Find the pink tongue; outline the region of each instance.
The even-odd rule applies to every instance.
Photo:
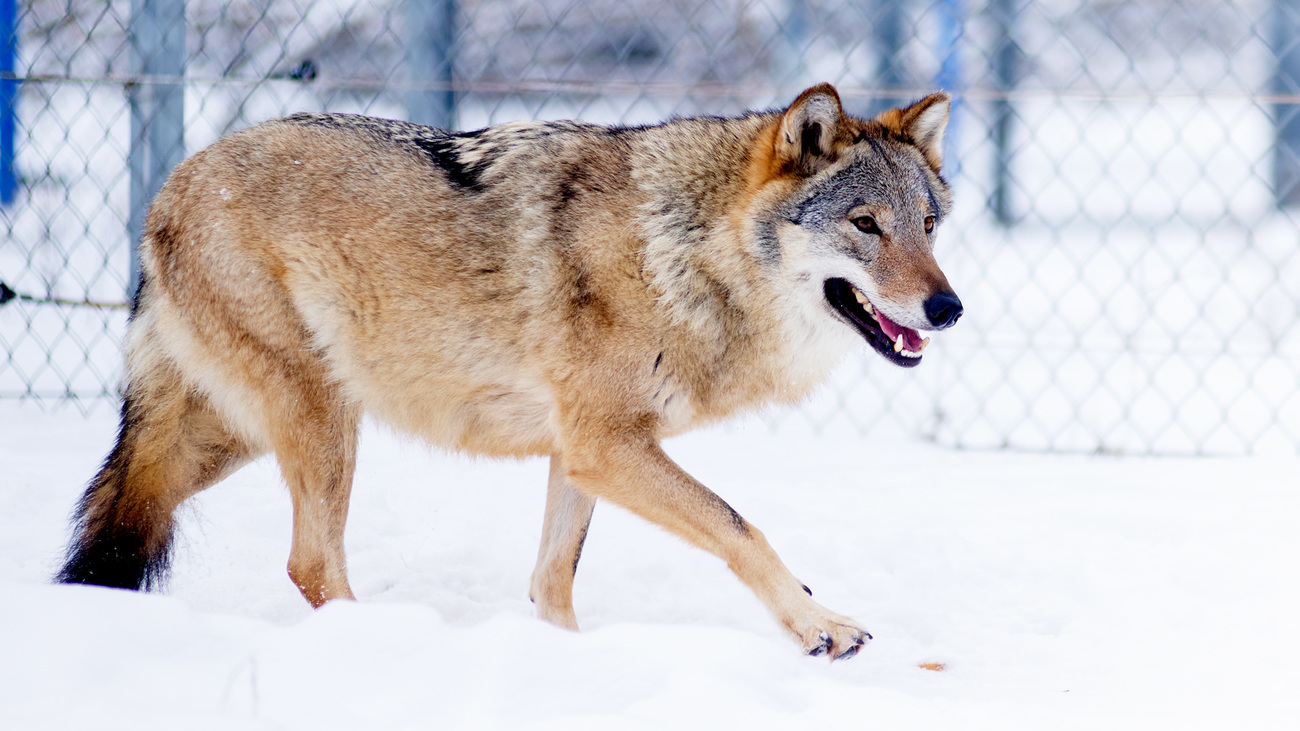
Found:
[[[903,335],[903,348],[913,352],[920,352],[922,339],[918,332],[912,329],[896,324],[877,309],[875,315],[883,331],[891,341],[897,341],[900,331]]]

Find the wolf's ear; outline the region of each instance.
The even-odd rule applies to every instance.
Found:
[[[814,174],[835,161],[839,155],[838,144],[844,124],[842,107],[838,93],[832,85],[824,83],[805,90],[782,115],[775,143],[775,153],[781,169],[807,176]]]
[[[877,121],[887,128],[892,135],[917,147],[922,153],[931,169],[938,175],[942,166],[943,139],[949,116],[950,98],[946,93],[939,92],[932,94],[905,108],[888,110],[877,117]]]

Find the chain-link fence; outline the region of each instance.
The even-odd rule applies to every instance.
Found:
[[[1300,445],[1300,226],[1291,205],[1300,201],[1300,0],[937,0],[929,5],[882,0],[786,0],[626,3],[613,0],[109,0],[0,0],[0,199],[6,238],[0,246],[0,360],[0,397],[70,398],[84,404],[117,394],[131,255],[144,207],[172,164],[231,130],[301,110],[353,111],[467,129],[520,118],[580,118],[601,123],[644,123],[694,113],[725,114],[788,103],[805,85],[826,79],[837,85],[850,112],[865,115],[940,87],[955,94],[945,170],[956,191],[957,209],[940,234],[938,257],[968,308],[960,327],[942,334],[923,367],[905,373],[866,355],[837,377],[835,390],[792,417],[827,428],[900,428],[953,445],[1096,451],[1203,453],[1294,452]]]

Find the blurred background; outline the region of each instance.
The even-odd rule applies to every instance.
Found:
[[[1300,450],[1300,183],[1300,0],[935,0],[745,0],[621,2],[614,0],[22,0],[0,0],[0,399],[116,409],[126,305],[134,285],[132,250],[148,202],[174,164],[230,131],[300,110],[359,112],[466,130],[509,120],[577,118],[611,125],[655,122],[674,115],[725,114],[788,104],[807,84],[832,81],[852,114],[868,115],[942,88],[955,96],[944,167],[958,205],[940,232],[937,257],[967,307],[960,326],[937,337],[921,367],[904,373],[863,348],[820,396],[797,411],[772,414],[772,428],[904,432],[955,447],[1137,454],[1295,453]]]

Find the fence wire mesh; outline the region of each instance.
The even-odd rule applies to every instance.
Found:
[[[517,119],[579,118],[600,123],[648,123],[673,115],[728,114],[787,103],[811,82],[832,81],[851,112],[865,116],[941,87],[955,95],[944,171],[956,190],[957,209],[940,235],[938,257],[966,304],[967,317],[932,346],[939,351],[922,368],[904,374],[865,354],[841,372],[828,393],[786,419],[824,428],[902,429],[957,446],[1147,453],[1295,452],[1300,446],[1300,264],[1296,210],[1300,192],[1300,0],[938,0],[928,5],[884,0],[733,0],[626,3],[609,0],[189,0],[0,0],[0,153],[0,201],[6,235],[0,250],[0,375],[0,397],[70,399],[86,407],[117,395],[132,253],[144,206],[172,164],[227,132],[299,110],[358,112],[466,129]]]

